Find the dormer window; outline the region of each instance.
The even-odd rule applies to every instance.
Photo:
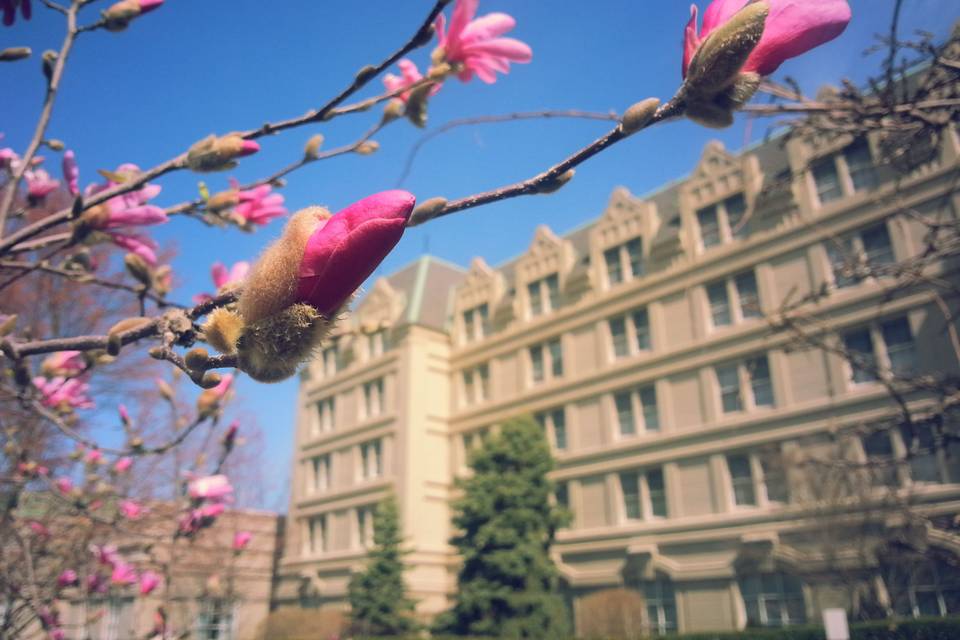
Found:
[[[464,334],[464,344],[481,340],[486,336],[490,334],[489,317],[489,305],[485,303],[463,311]]]
[[[387,329],[379,329],[367,335],[367,352],[368,358],[373,358],[381,356],[388,349],[387,333]]]
[[[548,275],[544,278],[531,282],[527,285],[527,289],[529,302],[529,313],[531,318],[539,316],[559,308],[560,304],[560,297],[559,280],[558,275],[556,273]]]
[[[623,244],[606,249],[603,254],[606,267],[607,283],[610,287],[643,275],[644,269],[642,246],[642,238],[636,237]]]
[[[698,210],[696,215],[699,227],[701,247],[705,249],[745,237],[745,218],[747,206],[743,193],[738,193],[720,202]]]

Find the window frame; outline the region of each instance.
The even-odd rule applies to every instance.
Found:
[[[740,224],[738,228],[734,228],[749,215],[749,206],[745,191],[738,191],[708,205],[699,208],[694,213],[697,225],[697,245],[699,252],[703,253],[712,248],[729,244],[735,241],[744,240],[747,235],[747,223]],[[714,221],[716,241],[709,244],[705,243],[704,224],[704,214],[712,210]],[[733,208],[733,202],[742,202],[742,211],[739,207]],[[731,211],[739,211],[735,216],[731,215]],[[711,233],[708,237],[713,238],[715,234]]]
[[[528,387],[534,387],[552,382],[563,378],[565,374],[565,366],[563,354],[563,337],[559,335],[526,347],[527,381]]]
[[[656,466],[638,469],[622,469],[616,472],[616,486],[619,493],[618,500],[618,520],[621,525],[641,522],[651,522],[664,520],[670,517],[670,510],[666,478],[662,466]],[[649,477],[650,473],[657,473],[662,481],[662,487],[655,492],[663,495],[663,515],[657,514],[650,488]],[[637,494],[637,517],[630,517],[630,509],[627,503],[627,496]],[[632,477],[636,483],[636,491],[626,491],[626,480]]]

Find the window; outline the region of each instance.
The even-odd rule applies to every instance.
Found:
[[[871,481],[874,486],[895,487],[900,486],[898,471],[898,464],[892,440],[892,433],[886,430],[879,430],[862,437],[862,444]]]
[[[563,352],[560,338],[556,338],[544,343],[531,346],[528,350],[530,365],[530,375],[532,384],[537,384],[549,379],[555,379],[563,376]]]
[[[900,436],[903,447],[904,454],[909,461],[909,472],[913,483],[934,483],[947,482],[951,479],[949,472],[938,453],[944,450],[943,438],[931,426],[918,426],[902,425],[900,431]]]
[[[203,640],[232,640],[235,636],[235,603],[219,598],[207,599],[202,601],[196,627],[196,638]]]
[[[818,161],[812,166],[812,173],[819,203],[823,205],[841,198],[843,195],[843,191],[836,165],[834,158],[832,156]]]
[[[548,440],[556,450],[565,450],[567,447],[567,439],[565,419],[565,412],[563,408],[559,408],[553,410],[536,414],[535,418],[543,430]]]
[[[489,317],[489,306],[485,303],[467,310],[463,312],[464,332],[464,342],[467,343],[481,340],[486,336],[490,334]]]
[[[544,278],[528,283],[527,288],[529,303],[529,316],[533,318],[548,312],[556,310],[560,307],[560,298],[559,279],[557,274],[552,274]]]
[[[324,455],[312,457],[310,461],[310,475],[308,481],[308,493],[324,492],[330,488],[332,475],[331,454],[324,454]]]
[[[388,348],[387,329],[379,329],[366,335],[367,351],[368,358],[373,358],[381,356]]]
[[[623,244],[606,249],[603,253],[607,276],[607,286],[611,287],[622,282],[642,276],[645,270],[643,258],[642,238],[636,237]]]
[[[627,521],[638,520],[646,520],[667,517],[667,511],[666,493],[662,468],[652,468],[644,472],[630,471],[620,472],[618,475],[623,503],[622,518]]]
[[[135,630],[134,604],[131,598],[112,597],[106,600],[92,600],[86,603],[75,603],[81,610],[81,619],[89,621],[85,628],[91,637],[100,640],[127,640]],[[99,615],[87,615],[94,612],[99,612]]]
[[[374,440],[360,445],[360,479],[365,480],[375,479],[381,477],[383,473],[382,460],[382,449],[380,440]]]
[[[917,371],[917,360],[914,340],[908,319],[903,316],[874,325],[845,332],[842,336],[842,340],[848,365],[851,371],[851,379],[856,384],[876,381],[882,372],[888,372],[895,376],[907,376]]]
[[[324,347],[321,352],[322,366],[322,370],[324,377],[332,377],[338,372],[340,363],[339,358],[339,352],[338,343],[335,342]]]
[[[614,360],[650,350],[652,342],[648,312],[646,308],[640,308],[624,316],[619,316],[608,320],[611,339],[612,354]]]
[[[739,586],[746,610],[748,627],[782,627],[806,623],[805,603],[802,584],[798,578],[784,573],[764,573],[740,578]]]
[[[467,406],[483,402],[489,398],[489,368],[487,364],[483,364],[473,368],[465,370],[462,375],[463,379],[464,405]]]
[[[731,482],[734,504],[738,506],[757,506],[757,500],[754,488],[754,481],[750,458],[743,454],[727,456],[727,464]]]
[[[312,435],[316,436],[333,431],[334,427],[334,420],[335,400],[333,396],[319,401],[316,405],[315,421],[313,424],[313,431]]]
[[[622,391],[614,394],[614,403],[617,415],[618,435],[621,438],[635,435],[638,431],[653,432],[659,431],[660,425],[655,388],[652,384],[637,389]],[[638,416],[641,422],[636,421]]]
[[[370,506],[365,506],[356,508],[357,540],[357,546],[365,549],[371,547],[374,541],[374,507]]]
[[[843,154],[846,161],[854,192],[875,189],[879,183],[873,163],[869,146],[866,140],[861,139],[847,147]]]
[[[326,514],[310,517],[306,522],[306,527],[304,543],[304,551],[306,555],[310,555],[327,551],[327,523]]]
[[[843,237],[826,241],[826,249],[835,288],[843,288],[855,285],[864,280],[866,272],[873,275],[883,275],[886,268],[895,263],[895,256],[886,223],[880,223]]]
[[[913,558],[907,567],[897,567],[890,581],[894,611],[901,616],[914,617],[955,615],[960,612],[960,575],[950,562],[942,559],[935,561],[925,558]]]
[[[775,446],[762,451],[756,456],[759,461],[763,493],[768,503],[786,504],[789,500],[789,492],[785,470],[786,464],[780,446]]]
[[[569,485],[567,481],[557,481],[555,488],[555,498],[558,505],[568,509],[570,508]]]
[[[368,419],[381,415],[384,411],[384,387],[383,378],[364,383],[363,387],[365,418]]]
[[[697,211],[697,219],[699,224],[701,245],[702,249],[707,249],[737,239],[741,239],[746,236],[747,204],[743,193],[739,193],[725,199],[719,203],[705,207]]]
[[[726,282],[722,281],[711,284],[707,286],[707,294],[709,302],[711,318],[714,327],[726,326],[731,324],[732,320]]]
[[[677,616],[677,608],[674,590],[671,581],[665,578],[657,577],[656,579],[645,583],[643,587],[644,598],[646,602],[648,624],[650,632],[657,635],[673,634],[678,631]]]
[[[775,406],[772,381],[766,354],[747,359],[738,364],[718,365],[714,370],[720,395],[722,413],[730,413],[750,409]]]
[[[742,322],[746,320],[762,317],[761,304],[755,272],[751,270],[706,285],[706,290],[712,326],[716,328]]]

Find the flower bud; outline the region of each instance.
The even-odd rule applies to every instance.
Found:
[[[47,50],[42,55],[42,71],[48,82],[52,80],[53,73],[58,57],[57,51]]]
[[[119,335],[124,333],[130,331],[144,327],[153,321],[149,318],[136,316],[124,319],[114,324],[108,331],[108,335]]]
[[[255,380],[262,382],[277,382],[292,376],[299,365],[310,357],[314,349],[328,332],[333,324],[308,304],[294,304],[278,313],[246,326],[237,344],[240,368]]]
[[[427,120],[427,112],[428,100],[432,92],[437,85],[430,84],[426,84],[417,87],[409,92],[405,108],[405,114],[410,122],[419,128],[425,127]]]
[[[685,85],[690,92],[708,95],[729,87],[734,81],[750,54],[759,42],[763,34],[765,23],[770,7],[765,1],[749,3],[724,23],[715,28],[700,46],[689,65]]]
[[[216,387],[221,383],[222,379],[221,375],[215,372],[208,372],[203,377],[200,382],[201,387],[206,390],[212,389]]]
[[[31,55],[32,51],[29,47],[10,47],[12,48],[7,48],[0,51],[0,62],[11,62],[27,58]]]
[[[127,253],[124,258],[124,264],[128,272],[137,280],[142,284],[149,287],[152,283],[152,273],[149,264],[139,255],[132,253]]]
[[[405,106],[402,100],[396,99],[392,99],[386,102],[383,112],[383,122],[391,122],[403,116],[405,112]]]
[[[168,401],[168,402],[172,402],[174,398],[174,392],[172,388],[167,382],[159,378],[155,380],[158,391],[162,398]]]
[[[200,347],[198,347],[193,349],[186,354],[184,359],[187,367],[193,370],[202,370],[209,360],[209,356],[207,351]]]
[[[108,31],[117,32],[122,31],[128,27],[130,22],[137,17],[160,6],[164,0],[121,0],[103,11],[101,15],[104,21],[104,26]]]
[[[570,181],[573,177],[575,173],[575,169],[568,169],[567,171],[551,179],[547,180],[537,187],[536,193],[543,194],[549,194],[554,193]]]
[[[239,202],[238,190],[231,189],[224,191],[218,192],[206,200],[206,208],[208,212],[217,213],[235,207]]]
[[[424,201],[416,207],[411,215],[411,224],[419,224],[431,220],[445,208],[448,202],[446,198],[440,197],[434,197]]]
[[[229,134],[221,137],[211,135],[195,143],[188,151],[186,161],[187,167],[196,172],[211,172],[228,170],[238,166],[234,159],[256,153],[261,148],[255,141],[243,139],[239,134]]]
[[[368,81],[372,78],[376,76],[377,72],[376,68],[372,65],[366,65],[359,70],[358,70],[355,76],[355,81],[358,83],[364,83]]]
[[[621,132],[625,135],[630,135],[646,127],[656,112],[660,104],[660,100],[656,98],[648,98],[633,105],[625,111],[622,117],[620,126]]]
[[[356,146],[354,150],[357,154],[364,155],[370,155],[374,153],[378,150],[380,146],[378,142],[373,140],[368,140],[363,142]]]
[[[315,160],[319,157],[319,151],[324,141],[324,136],[321,134],[316,134],[308,140],[305,146],[304,152],[306,159]]]
[[[162,265],[155,270],[152,281],[152,286],[158,295],[165,296],[172,290],[172,268],[168,265]]]
[[[0,322],[0,338],[8,335],[14,330],[17,320],[17,316],[15,313],[4,318]]]
[[[243,319],[232,311],[222,308],[218,308],[209,314],[207,321],[203,324],[204,340],[223,354],[233,354],[236,350],[236,344],[242,332],[244,325]]]
[[[48,148],[55,151],[62,151],[65,147],[64,143],[58,139],[49,139],[44,141]]]

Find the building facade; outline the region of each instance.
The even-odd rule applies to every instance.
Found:
[[[557,499],[573,510],[573,525],[559,533],[553,552],[576,620],[589,595],[605,589],[628,588],[643,596],[642,624],[654,632],[716,630],[815,622],[822,608],[882,606],[907,615],[960,613],[960,572],[943,563],[899,582],[881,578],[886,567],[879,531],[906,528],[905,503],[931,523],[960,513],[960,463],[950,450],[911,456],[913,439],[933,436],[864,428],[884,421],[898,410],[886,383],[897,370],[960,372],[949,336],[957,325],[926,281],[892,289],[882,269],[921,254],[928,245],[929,217],[957,222],[960,139],[950,130],[934,157],[904,176],[879,165],[877,139],[775,139],[736,155],[711,142],[689,176],[642,198],[617,188],[600,217],[561,237],[543,225],[524,254],[495,268],[477,256],[466,271],[427,257],[376,283],[338,335],[304,374],[300,394],[289,527],[277,594],[278,603],[343,606],[350,572],[360,567],[371,536],[372,508],[387,491],[397,492],[409,549],[407,583],[424,617],[444,610],[455,587],[457,560],[448,545],[453,479],[467,470],[467,452],[510,417],[531,413],[540,421],[557,458]],[[802,461],[835,459],[869,468],[872,462],[891,470],[886,485],[867,481],[867,499],[894,496],[896,507],[861,518],[850,491],[830,497],[845,509],[826,509],[828,490]],[[770,320],[786,307],[808,319],[821,340],[798,346],[793,332],[772,329]],[[955,533],[927,525],[923,544],[954,558],[960,549]],[[927,264],[925,274],[956,283],[956,263]],[[933,400],[917,392],[901,400],[919,411]],[[851,366],[850,352],[859,353],[870,366]]]

